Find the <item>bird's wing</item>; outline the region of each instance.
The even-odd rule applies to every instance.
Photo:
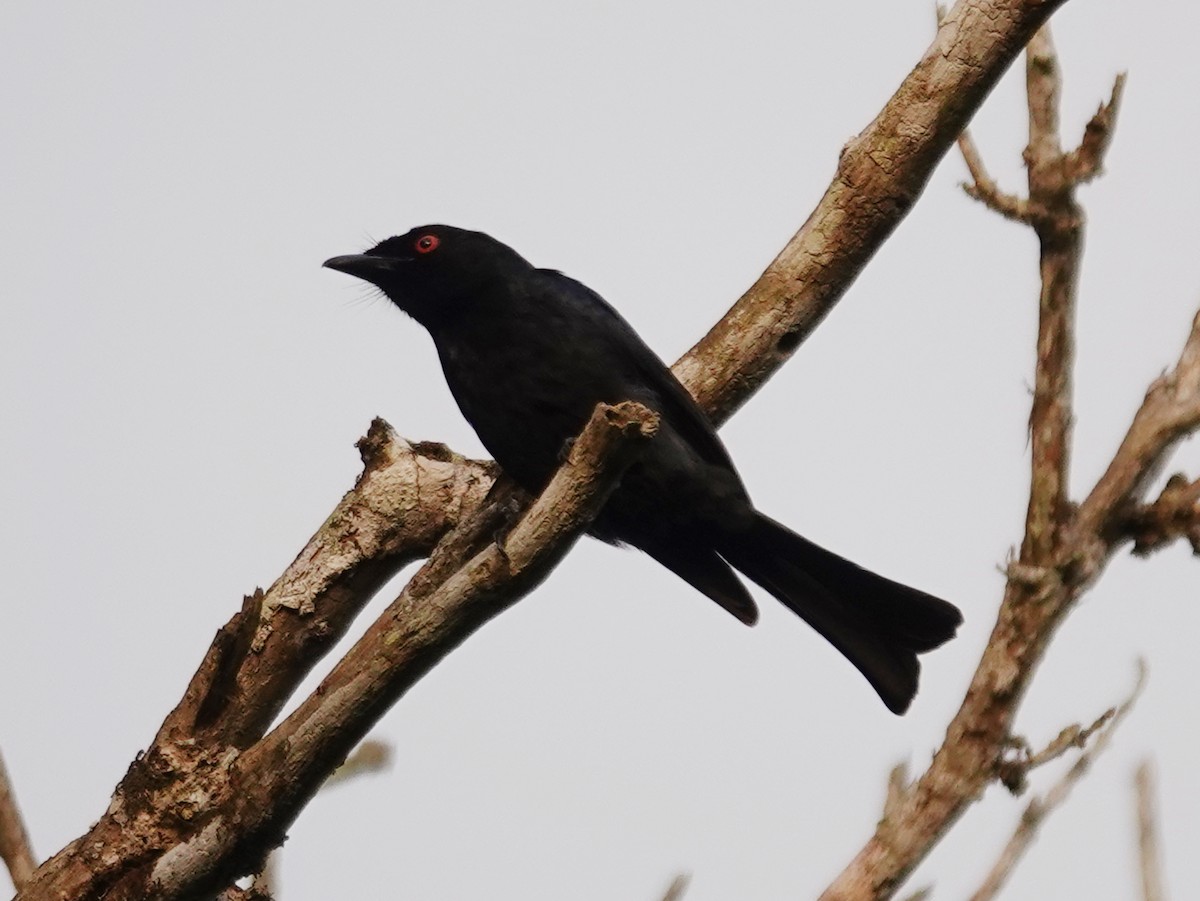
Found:
[[[555,270],[539,270],[547,289],[559,302],[572,304],[574,314],[589,321],[591,335],[608,338],[607,358],[623,360],[627,371],[613,374],[627,384],[644,386],[651,396],[633,396],[628,398],[648,405],[659,413],[704,461],[736,473],[732,460],[708,417],[671,371],[622,316],[598,294],[583,284]]]

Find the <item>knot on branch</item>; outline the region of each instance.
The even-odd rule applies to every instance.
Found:
[[[625,401],[614,405],[601,405],[601,410],[606,422],[617,428],[625,435],[630,437],[651,438],[657,434],[661,422],[658,414],[641,404],[633,401]]]

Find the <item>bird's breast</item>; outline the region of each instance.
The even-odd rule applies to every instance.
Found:
[[[562,367],[532,349],[496,341],[466,347],[450,342],[438,348],[447,382],[461,411],[487,449],[506,472],[529,491],[539,491],[558,466],[565,443],[579,433],[600,397]]]

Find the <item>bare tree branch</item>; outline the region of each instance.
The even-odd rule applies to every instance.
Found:
[[[1080,533],[1095,535],[1097,540],[1084,550],[1099,551],[1106,544],[1120,543],[1128,538],[1127,531],[1131,513],[1136,511],[1139,498],[1162,468],[1167,456],[1181,440],[1200,426],[1200,312],[1197,313],[1176,366],[1152,383],[1109,467],[1080,507],[1076,519],[1076,527]]]
[[[674,366],[676,374],[716,421],[721,423],[754,393],[790,356],[824,318],[916,201],[938,161],[945,155],[1000,75],[1063,0],[960,0],[941,22],[934,41],[874,121],[842,149],[836,176],[808,220],[728,314]]]
[[[1011,738],[1010,745],[1018,751],[1016,757],[1002,759],[997,765],[996,779],[1015,795],[1023,793],[1027,785],[1028,774],[1033,770],[1059,758],[1072,748],[1084,749],[1091,736],[1106,725],[1118,713],[1117,708],[1109,708],[1089,726],[1085,728],[1076,723],[1066,727],[1041,751],[1034,753],[1025,740],[1018,737]]]
[[[406,685],[528,585],[516,578],[505,586],[490,580],[511,564],[512,547],[478,551],[484,523],[502,521],[511,510],[512,492],[493,488],[494,468],[459,457],[441,445],[409,445],[378,422],[363,444],[364,475],[281,578],[265,592],[254,593],[216,638],[177,709],[168,716],[146,755],[134,764],[100,823],[45,864],[21,900],[56,897],[196,897],[200,891],[217,891],[239,873],[252,872],[323,777]],[[758,281],[704,339],[677,363],[675,371],[717,422],[725,419],[787,359],[849,287],[854,278],[911,207],[937,163],[1027,40],[1065,0],[962,0],[947,17],[932,45],[878,117],[843,150],[833,182],[813,214]],[[433,555],[402,596],[306,702],[268,737],[261,737],[306,673],[340,636],[373,592],[403,565],[433,550]],[[490,603],[467,616],[456,602],[468,577],[478,577],[480,592],[495,591]],[[464,557],[479,569],[461,570]]]
[[[1191,545],[1194,553],[1200,554],[1200,479],[1189,482],[1184,475],[1177,473],[1168,480],[1159,496],[1153,503],[1137,507],[1130,515],[1127,528],[1134,540],[1133,553],[1144,556],[1167,545],[1178,538],[1185,538]]]
[[[1143,901],[1165,901],[1166,895],[1164,888],[1157,827],[1157,812],[1154,769],[1149,760],[1143,760],[1135,771],[1135,784],[1139,855],[1139,867]]]
[[[86,847],[77,841],[55,858],[59,865],[41,869],[21,897],[143,901],[162,898],[199,898],[220,891],[242,873],[258,870],[266,851],[282,842],[285,829],[339,761],[347,755],[384,710],[469,633],[533,588],[549,571],[599,509],[644,440],[657,430],[657,416],[638,404],[626,402],[613,407],[600,405],[555,477],[500,544],[491,543],[461,563],[443,582],[418,599],[414,594],[415,578],[321,683],[317,690],[275,729],[243,753],[182,742],[157,744],[131,768],[103,819],[90,831]],[[148,836],[128,824],[162,810],[175,813],[150,834],[159,847],[147,847]],[[205,803],[195,828],[186,827],[199,798]],[[425,568],[444,566],[445,554],[434,553]],[[97,846],[107,850],[99,859],[93,852]]]
[[[685,874],[681,874],[676,876],[662,897],[662,901],[680,901],[684,894],[690,881],[689,875]]]
[[[1069,154],[1065,160],[1070,180],[1077,184],[1085,183],[1102,174],[1104,158],[1114,133],[1115,124],[1126,80],[1126,73],[1121,73],[1116,76],[1109,101],[1101,105],[1088,123],[1080,146]]]
[[[363,775],[379,773],[388,769],[391,765],[393,749],[388,743],[376,740],[366,740],[361,743],[340,767],[339,767],[327,778],[322,786],[322,791]]]
[[[360,744],[341,766],[336,769],[321,786],[320,791],[324,791],[360,776],[382,772],[390,767],[392,756],[392,746],[386,742],[368,739]],[[277,848],[268,855],[260,871],[252,877],[250,889],[243,895],[231,895],[229,901],[243,897],[257,901],[270,901],[275,896],[282,849]],[[225,890],[221,897],[232,891],[244,891],[235,887]]]
[[[884,804],[884,817],[886,818],[899,808],[906,799],[911,786],[907,762],[900,762],[893,767],[889,773]]]
[[[257,876],[249,888],[244,888],[234,885],[227,887],[216,896],[216,901],[278,901],[265,885],[260,885]]]
[[[1030,421],[1032,476],[1024,539],[1020,558],[1023,565],[1041,566],[1049,562],[1058,543],[1057,530],[1069,520],[1067,481],[1072,410],[1072,384],[1074,312],[1083,234],[1083,214],[1074,197],[1075,183],[1066,177],[1058,130],[1061,77],[1048,26],[1037,33],[1027,48],[1026,80],[1029,111],[1029,142],[1024,155],[1028,170],[1029,204],[1035,210],[1031,222],[1039,238],[1041,286],[1034,392]]]
[[[1146,669],[1144,661],[1139,660],[1136,683],[1129,697],[1119,706],[1096,722],[1106,724],[1096,734],[1091,746],[1084,748],[1073,764],[1044,796],[1031,799],[1022,814],[1014,832],[980,888],[971,897],[971,901],[991,901],[1008,880],[1017,864],[1036,838],[1039,830],[1046,817],[1067,800],[1073,787],[1089,770],[1095,759],[1107,748],[1116,729],[1125,718],[1140,695],[1145,683]]]
[[[994,180],[990,177],[969,131],[964,130],[958,139],[958,146],[972,179],[971,183],[962,183],[962,189],[971,197],[979,201],[998,214],[1015,221],[1029,223],[1030,215],[1027,202],[1019,197],[1002,191]]]
[[[411,443],[397,436],[388,424],[378,418],[358,444],[365,467],[360,477],[293,562],[267,591],[248,597],[241,611],[221,630],[176,709],[165,719],[154,744],[182,740],[202,731],[211,746],[225,744],[241,750],[260,738],[304,677],[340,637],[373,594],[404,565],[430,554],[441,538],[480,507],[492,487],[497,469],[493,464],[468,460],[441,444]]]
[[[15,889],[19,891],[29,880],[37,866],[28,835],[3,758],[0,753],[0,858],[4,861]]]
[[[1060,84],[1057,61],[1046,28],[1030,45],[1026,64],[1030,135],[1025,156],[1029,172],[1028,220],[1039,236],[1041,281],[1036,381],[1031,416],[1031,484],[1025,531],[1018,559],[1011,564],[999,616],[966,695],[931,766],[880,821],[870,839],[821,897],[827,901],[890,898],[904,879],[1003,768],[1005,751],[1013,746],[1012,725],[1024,693],[1056,627],[1127,537],[1128,515],[1172,446],[1200,424],[1200,316],[1175,369],[1154,383],[1109,468],[1076,511],[1066,495],[1071,419],[1071,377],[1074,302],[1082,244],[1083,214],[1073,195],[1079,180],[1098,172],[1123,82],[1120,78],[1108,110],[1101,109],[1103,141],[1096,134],[1074,151],[1063,153],[1057,131]]]

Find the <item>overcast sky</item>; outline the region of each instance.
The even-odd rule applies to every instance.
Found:
[[[445,388],[427,334],[360,284],[319,264],[430,220],[482,229],[602,292],[669,361],[703,335],[801,224],[827,185],[842,144],[870,121],[932,38],[930,2],[786,3],[34,3],[8,2],[0,35],[0,287],[0,558],[6,577],[0,634],[0,743],[40,855],[51,854],[97,819],[132,756],[145,746],[242,595],[275,580],[353,481],[360,467],[353,441],[381,414],[404,435],[483,453]],[[834,550],[958,603],[967,617],[959,639],[925,659],[922,689],[908,717],[892,718],[853,668],[766,595],[760,626],[749,630],[640,554],[584,541],[545,584],[440,664],[380,723],[375,736],[395,744],[394,769],[329,791],[302,813],[282,854],[282,901],[364,898],[650,900],[681,870],[694,874],[687,901],[812,898],[849,859],[879,818],[887,769],[902,759],[923,770],[958,704],[993,621],[1004,581],[997,568],[1020,537],[1027,482],[1026,424],[1036,322],[1036,245],[1031,233],[986,212],[957,189],[966,169],[951,155],[899,230],[810,342],[722,432],[759,507]],[[1197,5],[1073,0],[1053,21],[1066,75],[1063,129],[1072,142],[1121,69],[1131,74],[1107,176],[1081,193],[1091,220],[1080,300],[1074,493],[1081,496],[1102,471],[1151,379],[1175,360],[1200,297]],[[1108,753],[1051,822],[1008,889],[1008,898],[1132,897],[1136,890],[1132,767],[1148,754],[1158,765],[1168,881],[1183,898],[1200,832],[1199,710],[1195,701],[1198,563],[1180,546],[1142,562],[1122,556],[1060,631],[1018,721],[1036,746],[1071,722],[1090,721],[1129,691],[1138,654],[1150,663],[1148,690]],[[941,898],[963,897],[987,871],[1025,803],[994,787],[913,877]],[[1025,121],[1019,64],[978,115],[974,134],[993,173],[1008,190],[1020,187]],[[1172,466],[1200,476],[1195,442]]]

